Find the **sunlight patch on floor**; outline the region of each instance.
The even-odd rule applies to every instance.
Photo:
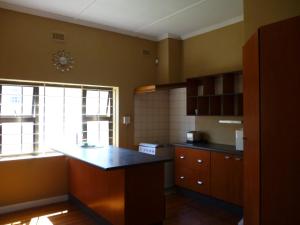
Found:
[[[49,218],[52,217],[53,217],[68,213],[68,210],[65,210],[61,211],[49,214],[36,217],[32,218],[31,218],[30,222],[27,222],[17,221],[10,223],[4,225],[54,225]]]

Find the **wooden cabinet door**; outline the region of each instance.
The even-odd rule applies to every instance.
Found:
[[[213,197],[229,202],[239,205],[242,205],[242,177],[243,171],[242,158],[237,156],[229,155],[221,153],[217,153],[213,152],[211,160],[211,193]]]
[[[212,153],[211,164],[211,193],[213,197],[226,201],[230,201],[231,200],[230,191],[231,187],[230,186],[230,174],[232,169],[231,168],[231,157],[233,156],[226,155],[219,153],[214,153],[216,152]]]
[[[189,148],[177,147],[175,151],[175,185],[186,188],[203,194],[210,195],[210,152],[208,151],[201,150]]]
[[[243,58],[244,76],[243,80],[244,94],[244,134],[245,138],[244,145],[244,217],[245,225],[258,225],[260,221],[260,149],[260,89],[259,85],[260,81],[259,72],[259,36],[257,32],[243,47]]]
[[[234,156],[232,159],[232,164],[231,183],[231,202],[238,205],[242,206],[243,204],[243,158],[238,156]]]

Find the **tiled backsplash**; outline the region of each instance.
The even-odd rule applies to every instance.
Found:
[[[186,141],[186,132],[189,131],[196,130],[205,132],[209,142],[223,144],[235,145],[235,130],[243,127],[242,125],[224,124],[219,124],[217,120],[224,119],[242,120],[242,117],[231,117],[209,116],[186,116],[186,88],[178,88],[167,91],[159,91],[152,93],[141,94],[135,95],[134,121],[135,131],[135,138],[134,140],[136,145],[141,142],[158,143],[164,144],[169,143],[178,143]]]
[[[142,142],[155,143],[160,143],[162,144],[169,143],[169,91],[156,91],[158,92],[151,93],[139,94],[135,95],[134,104],[134,120],[135,134],[134,141],[136,145]]]
[[[170,143],[178,143],[185,142],[186,140],[186,132],[190,131],[195,130],[195,116],[186,116],[186,88],[176,88],[178,89],[174,89],[170,90],[169,101],[170,99],[169,108],[169,116],[170,114],[169,123],[169,131]]]

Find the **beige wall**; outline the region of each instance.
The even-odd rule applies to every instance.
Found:
[[[203,75],[207,75],[216,73],[220,73],[228,71],[241,70],[242,68],[242,56],[243,34],[243,21],[223,28],[200,35],[187,39],[183,41],[183,74],[182,79],[184,80],[189,77],[194,77]]]
[[[286,19],[292,17],[300,15],[300,0],[244,0],[244,10],[245,32],[245,41],[249,39],[249,38],[260,26],[275,22]]]
[[[242,61],[243,29],[243,21],[217,30],[193,37],[183,41],[183,74],[182,79],[184,80],[187,78],[213,74],[238,70],[242,70]],[[209,141],[215,143],[235,145],[235,129],[240,129],[242,126],[226,124],[219,124],[218,119],[228,119],[228,117],[197,116],[195,122],[195,129],[207,133]],[[239,117],[235,117],[232,119],[243,119]]]
[[[145,40],[100,30],[19,13],[0,9],[0,78],[77,83],[118,86],[120,93],[120,103],[119,107],[120,115],[133,115],[133,91],[135,87],[145,84],[155,83],[156,79],[157,68],[154,61],[157,54],[157,43]],[[38,159],[30,161],[18,161],[0,162],[0,169],[1,176],[0,194],[1,204],[12,204],[19,201],[33,200],[67,193],[66,168],[63,160],[49,159]],[[56,71],[51,62],[52,54],[60,49],[64,49],[71,53],[75,60],[75,65],[73,70],[67,73],[63,73]],[[120,123],[120,146],[132,147],[133,139],[133,124],[126,127]],[[66,43],[56,42],[50,39],[52,31],[59,31],[66,34]],[[151,54],[146,56],[142,54],[143,49],[149,50]],[[41,188],[35,187],[40,185]]]
[[[180,82],[181,78],[182,62],[182,42],[183,41],[170,38],[168,38],[158,42],[158,58],[159,60],[157,76],[157,83],[159,84],[163,84]]]
[[[66,159],[63,155],[58,157],[54,157],[7,161],[1,161],[0,164],[0,200],[0,207],[6,205],[29,201],[68,194],[67,175],[67,168]]]
[[[169,54],[168,50],[169,48],[168,39],[163,39],[165,40],[161,40],[158,44],[158,51],[157,51],[159,63],[158,64],[157,79],[157,83],[160,84],[168,83],[169,79]]]
[[[243,125],[235,124],[220,124],[217,122],[221,119],[237,120],[241,120],[244,118],[240,117],[229,117],[209,116],[197,116],[196,119],[195,124],[196,130],[202,131],[206,134],[205,137],[209,142],[214,143],[224,144],[231,145],[235,145],[235,130],[243,128]]]
[[[157,46],[156,42],[149,41],[119,34],[86,27],[28,15],[0,9],[0,27],[1,31],[0,40],[0,78],[20,79],[46,81],[64,82],[118,86],[120,89],[120,116],[129,114],[133,115],[133,91],[135,87],[144,84],[154,83],[156,79],[156,69],[155,61]],[[51,59],[53,53],[60,49],[64,49],[71,53],[75,60],[75,65],[73,70],[66,73],[62,73],[56,70],[52,64]],[[133,138],[133,132],[132,125],[127,128],[120,124],[120,146],[131,145]],[[56,42],[50,39],[52,31],[60,31],[65,33],[67,42],[63,43]],[[151,54],[146,56],[142,54],[143,49],[149,50]],[[129,133],[127,138],[123,135],[125,132]]]

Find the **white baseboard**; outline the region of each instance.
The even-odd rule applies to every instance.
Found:
[[[61,202],[67,201],[69,198],[69,196],[67,195],[60,195],[62,196],[57,196],[49,198],[42,199],[31,201],[14,204],[0,207],[0,215],[21,210],[37,207],[51,204]]]

